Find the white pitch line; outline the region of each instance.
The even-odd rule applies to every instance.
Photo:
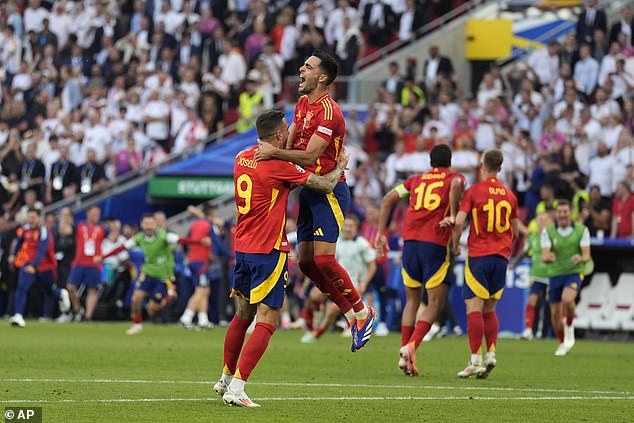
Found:
[[[249,382],[250,385],[293,387],[362,388],[408,389],[451,390],[480,391],[554,393],[586,394],[603,395],[618,395],[625,396],[634,395],[634,392],[590,390],[586,390],[546,388],[523,388],[501,387],[471,386],[416,385],[359,384],[331,383],[307,383],[285,382]],[[216,382],[210,381],[164,380],[109,379],[54,379],[24,378],[6,378],[0,380],[0,382],[33,383],[62,383],[103,384],[180,384],[211,385]]]
[[[459,396],[440,397],[438,396],[396,396],[392,397],[378,396],[360,397],[362,396],[356,396],[352,397],[274,397],[252,398],[257,401],[301,401],[349,401],[353,400],[358,401],[407,401],[411,400],[428,401],[543,401],[568,401],[591,400],[621,400],[630,401],[634,400],[634,396],[621,396],[617,397],[603,396],[559,396],[537,397],[524,396],[512,397],[481,397]],[[44,404],[64,404],[87,403],[135,403],[158,402],[190,402],[215,401],[215,398],[142,398],[134,399],[120,398],[118,399],[82,399],[46,400],[0,400],[0,404],[23,404],[27,403]]]

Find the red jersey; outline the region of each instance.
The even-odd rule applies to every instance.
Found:
[[[17,230],[17,248],[15,256],[15,266],[19,268],[29,265],[33,265],[38,272],[52,271],[56,271],[57,267],[57,261],[55,257],[55,249],[53,236],[49,230],[44,226],[31,228],[27,225]]]
[[[238,154],[235,161],[234,170],[235,197],[238,214],[234,243],[235,250],[244,253],[257,253],[268,254],[274,249],[284,252],[290,252],[285,230],[286,222],[286,212],[288,197],[292,184],[302,185],[308,178],[310,173],[299,166],[286,161],[272,160],[257,162],[253,159],[258,146],[255,146]]]
[[[199,241],[207,237],[211,237],[210,232],[212,229],[211,223],[205,219],[200,219],[193,222],[191,226],[188,238],[192,241],[197,241],[190,244],[187,256],[189,263],[196,262],[208,262],[211,252],[211,247],[203,245]]]
[[[101,264],[94,263],[94,257],[97,256],[102,257],[101,245],[107,234],[105,228],[101,225],[95,225],[83,222],[78,224],[75,230],[76,250],[72,266],[85,266],[101,268]]]
[[[615,236],[625,238],[632,237],[633,233],[632,222],[632,217],[634,214],[634,194],[629,194],[625,201],[620,200],[616,195],[614,198],[612,204],[612,209],[613,215],[616,219],[617,223],[617,232]]]
[[[466,192],[459,209],[471,217],[471,222],[468,243],[468,256],[473,257],[498,255],[508,259],[511,253],[513,237],[512,230],[512,221],[517,218],[517,200],[515,195],[506,187],[495,178],[489,178],[471,186]]]
[[[409,193],[409,205],[405,217],[403,232],[403,241],[411,240],[428,242],[446,247],[451,236],[451,228],[441,228],[439,225],[442,219],[450,214],[450,205],[449,198],[451,183],[454,178],[459,178],[464,185],[464,177],[460,174],[445,168],[437,167],[428,172],[415,175],[406,180],[402,185],[397,187],[396,190],[402,198]]]
[[[326,94],[312,104],[308,102],[308,98],[305,94],[298,101],[295,110],[294,121],[296,129],[293,148],[299,150],[306,150],[309,140],[315,134],[329,143],[324,153],[317,160],[316,165],[310,166],[306,169],[318,175],[324,175],[334,170],[337,165],[337,160],[342,147],[345,133],[345,120],[338,104],[327,94]],[[341,181],[345,180],[342,175]]]

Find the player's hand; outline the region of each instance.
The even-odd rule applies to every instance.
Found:
[[[94,263],[99,264],[103,262],[103,258],[100,256],[97,256],[93,257],[93,259]]]
[[[24,269],[26,273],[32,274],[36,273],[36,270],[34,266],[32,265],[27,265]]]
[[[211,246],[211,238],[209,237],[204,237],[200,242],[202,245],[207,247]]]
[[[579,264],[584,262],[584,261],[580,255],[575,255],[572,257],[572,261],[576,264]]]
[[[344,148],[343,148],[339,155],[337,162],[337,167],[342,171],[347,169],[347,167],[349,160],[349,156],[346,149]]]
[[[258,141],[258,147],[256,153],[254,157],[256,161],[262,161],[272,159],[276,148],[269,143]]]
[[[15,261],[15,257],[14,255],[10,255],[7,260],[8,260],[8,264],[11,266],[13,266]]]
[[[384,254],[384,248],[387,243],[387,240],[384,234],[377,234],[376,236],[374,245],[377,252],[377,256],[382,257]]]
[[[453,216],[448,216],[441,220],[442,221],[438,224],[442,228],[452,227],[451,226],[455,225],[455,217]]]
[[[461,255],[461,247],[458,243],[458,245],[452,247],[452,254],[457,257]]]

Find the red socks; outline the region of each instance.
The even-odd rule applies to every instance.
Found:
[[[133,323],[137,324],[141,324],[142,322],[142,314],[138,313],[140,314],[133,314],[132,313],[131,318],[133,322]]]
[[[572,315],[567,315],[566,318],[566,322],[567,326],[571,326],[573,322],[574,318],[574,314]]]
[[[310,278],[315,286],[323,293],[327,295],[340,309],[344,314],[352,308],[352,304],[346,298],[334,285],[326,275],[321,271],[320,266],[324,265],[319,264],[317,259],[321,257],[331,257],[329,256],[320,256],[315,257],[315,261],[300,261],[300,268],[304,274]]]
[[[243,345],[247,330],[251,323],[251,321],[244,320],[237,315],[235,315],[230,324],[227,331],[224,344],[224,363],[227,371],[232,375],[235,373],[238,360]]]
[[[533,327],[535,315],[535,306],[529,305],[527,305],[525,313],[525,328],[529,328],[532,329]]]
[[[302,311],[300,316],[303,318],[306,324],[306,327],[308,331],[312,331],[313,329],[313,318],[314,314],[312,309],[308,307],[305,307]]]
[[[415,329],[414,326],[403,326],[405,325],[401,326],[401,346],[405,346],[409,341]]]
[[[321,327],[317,329],[314,334],[316,338],[320,338],[326,331],[326,329]]]
[[[484,322],[482,314],[479,310],[468,314],[467,317],[467,330],[469,343],[472,354],[476,354],[480,353],[483,335],[484,335]]]
[[[418,349],[424,337],[429,331],[432,325],[428,322],[421,320],[416,322],[415,329],[410,339],[410,343],[413,340],[415,344],[415,348]]]
[[[348,305],[351,305],[354,311],[358,312],[362,311],[365,307],[347,272],[337,261],[335,255],[322,255],[314,257],[314,263],[319,270],[323,277],[322,281],[326,282],[329,296],[344,313],[349,310]],[[341,296],[333,296],[331,290],[337,291]],[[341,298],[346,303],[340,304]]]
[[[253,332],[244,347],[238,368],[235,376],[244,381],[246,381],[257,364],[265,352],[268,346],[271,337],[275,331],[275,326],[267,323],[257,323]]]
[[[556,334],[557,338],[559,339],[560,343],[563,343],[564,341],[564,332],[562,329],[561,331],[557,331]]]
[[[498,332],[499,332],[499,323],[496,312],[492,311],[493,312],[487,312],[483,314],[484,330],[485,339],[488,352],[495,352],[496,348]]]

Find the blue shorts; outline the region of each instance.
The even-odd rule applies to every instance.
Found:
[[[18,287],[20,287],[27,291],[31,288],[34,283],[37,282],[41,283],[45,288],[54,290],[56,287],[55,280],[56,282],[56,275],[54,271],[49,271],[30,273],[26,272],[24,268],[20,268],[18,276]]]
[[[76,287],[83,285],[87,288],[97,288],[99,284],[101,284],[102,279],[101,276],[101,268],[94,266],[77,265],[72,267],[69,277],[68,282]]]
[[[188,265],[192,275],[192,279],[195,287],[199,287],[206,288],[210,286],[209,279],[207,273],[208,268],[208,264],[204,262],[193,262]]]
[[[285,284],[288,278],[288,266],[287,253],[281,252],[277,250],[273,250],[270,254],[252,254],[236,252],[236,261],[233,278],[233,288],[231,294],[232,297],[239,295],[250,302],[250,304],[257,304],[261,302],[272,308],[277,309],[281,307],[284,300]]]
[[[350,192],[346,182],[339,182],[332,193],[326,194],[322,194],[307,188],[302,188],[299,197],[300,209],[299,207],[298,227],[297,232],[298,242],[307,241],[322,241],[330,243],[336,243],[342,228],[345,217],[350,205]]]
[[[564,288],[570,288],[578,292],[581,286],[582,281],[582,277],[580,273],[573,273],[573,274],[551,277],[549,281],[548,298],[549,303],[557,303],[561,302],[563,292]]]
[[[537,280],[532,277],[531,276],[532,283],[529,290],[529,294],[534,294],[540,296],[547,293],[548,287],[548,283],[545,282],[540,280]]]
[[[146,274],[141,274],[136,284],[136,289],[143,291],[149,295],[151,300],[160,303],[167,294],[168,292],[168,284],[172,283],[169,281],[165,281],[145,275]]]
[[[475,297],[483,299],[500,299],[502,295],[506,282],[506,277],[508,264],[508,260],[498,255],[491,256],[468,257],[465,264],[465,284],[463,290],[463,299],[469,299]]]
[[[405,286],[409,288],[419,288],[424,285],[427,290],[439,286],[443,283],[449,284],[448,272],[450,265],[450,256],[447,248],[433,243],[419,241],[409,240],[404,242],[402,257],[402,275]]]

